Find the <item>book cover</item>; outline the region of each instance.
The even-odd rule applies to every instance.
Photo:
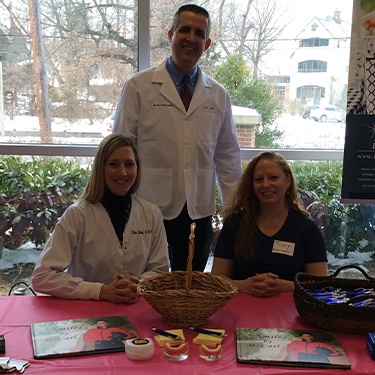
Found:
[[[325,331],[299,330],[258,328],[236,328],[237,358],[238,362],[273,365],[308,367],[331,368],[340,368],[347,369],[352,367],[346,355],[335,334]]]
[[[100,316],[102,317],[65,320],[35,323],[31,324],[31,332],[34,355],[35,359],[94,354],[108,352],[125,351],[124,340],[137,337],[137,332],[128,317],[124,316]]]

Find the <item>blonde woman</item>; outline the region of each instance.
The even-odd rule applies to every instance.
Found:
[[[39,292],[62,298],[73,299],[88,299],[105,300],[120,303],[134,303],[137,299],[137,285],[140,280],[169,270],[166,236],[161,213],[157,206],[145,200],[138,198],[135,194],[139,185],[141,172],[137,150],[132,142],[124,136],[112,134],[103,139],[96,154],[91,175],[80,199],[65,211],[37,261],[32,277],[33,288]]]

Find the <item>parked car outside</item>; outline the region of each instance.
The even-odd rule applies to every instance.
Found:
[[[102,136],[104,137],[112,133],[113,129],[114,118],[115,116],[115,112],[114,110],[111,114],[111,115],[104,119],[102,126]]]
[[[311,110],[313,107],[313,105],[306,105],[303,110],[302,109],[301,115],[303,118],[304,119],[309,118]]]
[[[335,106],[329,105],[316,105],[311,109],[309,118],[316,120],[315,121],[327,122],[325,121],[335,121],[340,122],[344,120],[345,118],[345,111],[344,111],[339,108]]]

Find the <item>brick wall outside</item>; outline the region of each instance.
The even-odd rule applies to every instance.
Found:
[[[255,125],[236,125],[237,134],[239,142],[241,148],[251,148],[255,147]]]

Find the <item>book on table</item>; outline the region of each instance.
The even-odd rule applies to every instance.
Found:
[[[294,366],[305,367],[334,368],[340,368],[347,369],[352,367],[337,337],[334,333],[324,331],[308,330],[295,330],[272,328],[236,328],[237,362],[267,365]]]
[[[125,316],[98,316],[100,317],[75,319],[34,323],[31,324],[31,335],[35,359],[49,358],[67,356],[95,354],[110,352],[125,351],[124,341],[131,338],[137,337],[137,333],[129,318]]]

